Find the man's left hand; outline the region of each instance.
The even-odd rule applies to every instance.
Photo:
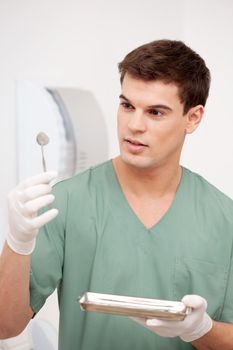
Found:
[[[207,307],[207,303],[205,299],[200,296],[196,295],[187,295],[183,297],[182,301],[187,307],[191,307],[192,311],[186,316],[184,320],[180,321],[164,320],[156,319],[132,318],[134,320],[143,326],[149,329],[153,332],[161,336],[166,337],[174,337],[179,336],[183,341],[187,342],[191,342],[203,336],[211,330],[213,324],[212,320],[206,312]]]

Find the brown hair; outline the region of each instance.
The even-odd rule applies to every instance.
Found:
[[[200,104],[205,106],[209,91],[210,81],[210,73],[203,59],[195,52],[183,43],[184,42],[173,40],[157,40],[141,46],[129,53],[118,66],[121,75],[120,79],[122,84],[126,72],[134,77],[147,81],[154,80],[161,80],[167,83],[176,83],[179,89],[179,96],[182,103],[184,103],[184,114],[186,114],[190,108]]]

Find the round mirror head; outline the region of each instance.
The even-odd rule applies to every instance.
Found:
[[[43,132],[39,132],[37,135],[36,140],[39,145],[43,146],[48,144],[49,142],[49,138],[47,134]]]

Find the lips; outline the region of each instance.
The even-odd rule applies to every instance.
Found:
[[[127,151],[131,153],[132,154],[136,154],[134,155],[140,154],[145,151],[145,149],[149,146],[140,141],[142,140],[127,138],[126,138],[124,139]]]
[[[127,138],[124,140],[130,144],[137,146],[141,146],[148,147],[147,145],[143,143],[139,140],[128,138]]]

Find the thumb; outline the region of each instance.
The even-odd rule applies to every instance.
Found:
[[[205,299],[198,295],[187,295],[182,298],[182,301],[186,306],[191,307],[195,309],[202,309],[204,312],[207,308],[207,301]]]

